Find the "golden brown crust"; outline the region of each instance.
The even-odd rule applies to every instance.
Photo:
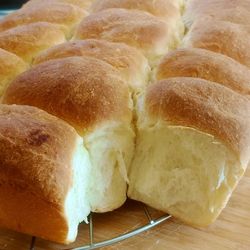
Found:
[[[37,22],[39,23],[34,23],[26,25],[19,26],[15,28],[1,32],[0,33],[0,48],[4,49],[17,55],[27,62],[31,62],[34,57],[41,51],[60,43],[63,43],[65,40],[65,34],[61,31],[60,27],[54,24],[43,22]]]
[[[68,228],[64,216],[64,204],[66,196],[72,184],[72,157],[77,144],[78,136],[74,129],[59,119],[50,115],[43,111],[33,107],[10,105],[0,105],[0,197],[1,203],[0,220],[0,224],[15,230],[31,234],[56,241],[65,242]]]
[[[178,78],[170,78],[159,82],[150,86],[147,92],[145,101],[146,109],[151,117],[164,120],[171,124],[194,128],[210,134],[224,142],[232,148],[244,165],[248,165],[250,152],[249,146],[250,142],[250,130],[249,126],[250,118],[250,103],[248,98],[218,84],[205,80],[197,78],[190,78],[180,77]]]
[[[189,32],[185,38],[183,43],[185,47],[190,47],[201,48],[209,50],[223,54],[233,58],[234,59],[247,66],[250,67],[250,53],[248,48],[250,47],[250,27],[245,25],[236,24],[222,21],[214,20],[211,18],[204,18],[196,21],[192,26]]]
[[[88,38],[102,39],[113,42],[122,42],[141,50],[147,57],[156,57],[163,54],[167,50],[168,46],[172,44],[174,39],[169,26],[168,25],[152,15],[142,11],[135,10],[117,9],[108,9],[100,12],[94,13],[85,18],[80,24],[77,29],[75,36],[76,39],[90,39]]]
[[[154,0],[156,1],[148,0],[136,0],[138,1],[130,0],[96,0],[91,7],[91,10],[94,12],[102,11],[103,10],[113,8],[134,9],[135,9],[147,12],[155,16],[161,17],[164,18],[169,18],[172,16],[180,15],[179,9],[174,2],[175,1],[169,0]]]
[[[245,0],[213,0],[209,1],[205,0],[188,0],[186,8],[184,18],[185,22],[190,26],[194,20],[198,19],[205,15],[207,15],[217,20],[228,21],[234,23],[244,24],[249,25],[250,21],[250,2]]]
[[[50,5],[52,3],[60,3],[71,4],[77,6],[86,10],[88,9],[93,2],[95,0],[49,0],[43,1],[45,0],[30,0],[25,4],[24,3],[23,7],[28,7],[33,6],[39,4],[46,4]]]
[[[9,29],[21,25],[38,22],[46,22],[63,25],[66,27],[67,33],[71,29],[78,23],[87,15],[87,12],[73,5],[53,2],[48,5],[44,3],[44,4],[33,5],[29,7],[22,8],[12,13],[1,20],[0,21],[0,31],[8,30]]]
[[[208,50],[192,48],[188,49],[181,49],[173,51],[167,54],[162,60],[157,69],[156,78],[160,80],[173,77],[193,77],[200,78],[211,81],[219,83],[232,89],[240,93],[250,95],[250,71],[248,68],[229,57]]]
[[[146,59],[139,51],[134,48],[121,43],[114,43],[103,40],[87,39],[89,40],[67,42],[51,48],[43,52],[34,60],[34,64],[38,64],[52,59],[56,59],[75,56],[86,56],[91,57],[102,60],[107,63],[111,65],[119,71],[122,77],[133,89],[138,88],[144,87],[147,82],[147,78],[150,70],[148,63]]]
[[[76,128],[80,134],[92,129],[96,126],[100,126],[103,122],[107,122],[111,120],[129,122],[131,118],[131,112],[129,108],[129,91],[127,85],[123,82],[119,76],[119,72],[115,70],[112,66],[102,61],[87,57],[69,57],[64,59],[52,60],[39,65],[23,73],[13,81],[6,91],[2,102],[10,104],[24,104],[38,107],[66,121]]]
[[[11,81],[18,75],[24,71],[28,69],[28,65],[20,58],[14,54],[11,53],[0,48],[0,96],[3,94],[4,90]]]

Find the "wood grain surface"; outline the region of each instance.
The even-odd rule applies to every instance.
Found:
[[[103,248],[105,250],[123,250],[127,249],[136,250],[188,250],[192,249],[199,250],[250,250],[250,170],[249,168],[234,193],[228,205],[214,224],[207,228],[198,229],[187,226],[175,219],[171,219],[146,232],[134,237],[111,246]],[[93,217],[94,225],[94,240],[99,241],[111,238],[141,226],[147,223],[147,219],[142,208],[142,204],[132,201],[128,201],[123,207],[114,212],[101,215],[96,213]],[[13,232],[5,229],[0,229],[0,250],[28,250],[31,242],[31,237]],[[69,246],[63,246],[55,244],[38,239],[36,241],[35,250],[52,250],[67,249],[79,246],[83,244],[87,244],[89,240],[88,233],[88,227],[85,225],[81,225],[77,241],[73,244]],[[150,209],[151,216],[155,218],[163,213]]]

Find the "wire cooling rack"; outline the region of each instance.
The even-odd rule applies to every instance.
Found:
[[[169,215],[164,215],[154,218],[151,215],[149,210],[147,206],[143,205],[141,205],[141,209],[146,217],[147,221],[147,223],[142,226],[137,227],[132,229],[133,230],[129,229],[125,232],[114,237],[101,241],[94,242],[94,236],[95,230],[93,214],[90,214],[89,219],[88,229],[89,233],[89,243],[87,244],[76,247],[69,248],[63,249],[66,250],[86,250],[97,249],[102,247],[109,246],[139,234],[144,232],[164,222],[170,218],[172,217]],[[39,240],[35,237],[32,237],[29,249],[26,250],[36,250],[37,248],[37,240]],[[0,19],[4,16],[14,11],[13,9],[0,9]],[[41,249],[40,246],[39,249]],[[59,249],[61,248],[56,248]]]
[[[128,230],[124,233],[109,239],[97,242],[94,241],[94,236],[95,230],[93,214],[90,214],[89,219],[88,229],[89,233],[89,243],[85,245],[80,246],[71,248],[64,248],[64,250],[86,250],[97,249],[103,247],[109,246],[122,241],[139,234],[148,230],[166,221],[172,217],[169,215],[163,215],[156,218],[153,218],[150,212],[148,207],[142,204],[141,203],[141,208],[142,212],[146,218],[147,222],[147,223],[142,226],[136,228],[132,230]],[[36,250],[36,243],[37,239],[34,237],[32,237],[31,244],[29,250]]]

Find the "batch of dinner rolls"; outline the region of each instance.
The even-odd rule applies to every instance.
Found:
[[[119,208],[128,197],[170,214],[193,226],[206,226],[214,222],[226,204],[249,163],[250,157],[250,49],[250,0],[34,0],[30,0],[18,10],[0,20],[0,226],[45,239],[66,244],[76,240],[79,222],[86,221],[90,211],[102,213]]]

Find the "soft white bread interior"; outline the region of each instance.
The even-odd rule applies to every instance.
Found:
[[[205,16],[210,16],[215,20],[228,21],[234,23],[249,25],[250,19],[250,2],[245,0],[238,0],[234,1],[230,0],[209,0],[211,1],[203,0],[188,0],[186,5],[185,12],[183,18],[186,25],[190,27],[194,21],[199,19]]]
[[[27,24],[39,22],[47,22],[55,24],[62,25],[66,33],[67,37],[70,37],[73,31],[74,27],[89,13],[78,7],[73,5],[56,2],[52,2],[49,4],[42,3],[40,4],[35,4],[29,7],[22,8],[10,14],[1,20],[0,21],[0,31],[2,31],[22,25]]]
[[[138,49],[148,58],[151,65],[153,65],[158,61],[159,57],[165,54],[169,48],[176,47],[180,40],[184,31],[183,25],[178,29],[176,23],[180,20],[180,16],[176,16],[175,22],[164,22],[160,19],[146,12],[137,10],[130,10],[118,8],[113,8],[94,13],[86,17],[78,26],[74,39],[81,40],[93,38],[97,39],[101,39],[113,42],[121,42]]]
[[[170,78],[151,85],[138,104],[138,113],[139,119],[137,124],[138,132],[135,155],[129,173],[129,185],[128,196],[133,199],[141,201],[155,208],[166,212],[189,224],[196,226],[207,226],[215,220],[225,206],[231,194],[244,172],[249,163],[250,147],[250,131],[249,127],[250,117],[250,104],[247,98],[219,84],[196,78],[181,78]]]
[[[45,22],[36,22],[38,23],[33,23],[25,25],[21,25],[17,27],[1,32],[0,33],[0,48],[1,48],[17,55],[22,58],[25,62],[31,63],[33,59],[38,53],[55,45],[62,43],[66,41],[65,36],[60,26],[53,24]]]
[[[28,69],[28,65],[20,58],[14,54],[0,48],[0,97],[1,97],[4,91],[10,82],[18,75],[24,71]]]
[[[83,140],[71,126],[59,119],[50,115],[45,112],[34,107],[15,105],[4,105],[0,104],[0,204],[0,222],[1,226],[24,233],[61,243],[69,243],[75,240],[78,229],[78,224],[84,220],[85,222],[90,211],[89,201],[87,196],[88,190],[87,190],[90,174],[90,161],[88,153],[83,144]]]
[[[132,92],[138,92],[142,90],[148,82],[150,70],[147,59],[143,55],[142,53],[134,48],[122,43],[115,43],[104,41],[106,40],[87,39],[87,40],[67,42],[51,48],[39,54],[34,61],[33,64],[39,64],[49,60],[69,57],[76,56],[83,56],[92,57],[103,61],[111,65],[119,71],[120,75],[124,80],[130,87]]]
[[[3,98],[3,102],[10,104],[24,104],[38,107],[66,121],[73,126],[86,141],[86,146],[90,154],[93,167],[92,168],[90,186],[90,199],[92,211],[104,212],[112,210],[122,205],[126,199],[126,186],[127,176],[126,169],[129,165],[133,150],[133,144],[134,134],[131,123],[132,117],[132,102],[128,86],[122,79],[119,72],[110,65],[100,60],[88,57],[70,57],[62,59],[51,60],[38,65],[18,76],[8,87]]]
[[[250,45],[250,25],[245,25],[237,24],[229,22],[216,20],[210,17],[204,17],[194,22],[190,29],[188,33],[183,40],[183,47],[188,48],[192,47],[196,48],[200,48],[209,50],[226,55],[247,66],[250,67],[250,53],[248,49]]]
[[[159,80],[165,79],[173,77],[193,77],[200,78],[211,81],[219,83],[236,91],[243,94],[250,95],[250,69],[231,58],[227,56],[207,50],[203,49],[193,48],[186,48],[173,51],[167,54],[161,61],[157,68],[156,73],[156,79]]]

